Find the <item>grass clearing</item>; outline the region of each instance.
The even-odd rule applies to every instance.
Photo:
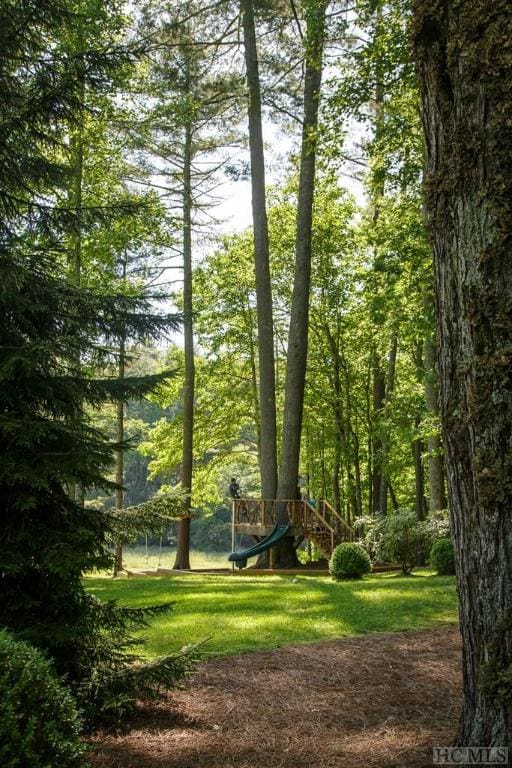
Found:
[[[175,558],[175,547],[164,546],[160,551],[159,545],[151,545],[147,549],[143,546],[133,547],[134,548],[125,547],[123,553],[123,562],[125,567],[129,569],[154,569],[160,566],[163,568],[172,568]],[[224,569],[230,566],[228,559],[229,552],[223,553],[207,552],[191,550],[190,554],[191,568],[196,569],[211,569],[220,568]]]
[[[149,659],[175,651],[185,645],[210,638],[204,649],[209,655],[218,656],[260,649],[276,648],[288,644],[304,643],[375,632],[387,632],[433,627],[457,621],[457,603],[454,577],[441,577],[424,570],[411,577],[401,577],[391,573],[374,574],[360,581],[348,582],[333,582],[330,578],[318,576],[265,575],[261,576],[216,575],[150,576],[114,580],[108,576],[86,578],[87,588],[103,600],[116,599],[122,604],[138,607],[172,601],[175,607],[169,614],[155,619],[144,633],[146,640],[143,652]]]

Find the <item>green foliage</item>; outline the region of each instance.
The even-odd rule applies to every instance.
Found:
[[[155,659],[150,663],[145,663],[140,652],[141,640],[135,633],[145,630],[156,617],[169,614],[172,605],[167,601],[153,606],[121,607],[114,601],[102,602],[88,593],[85,600],[88,617],[88,635],[84,639],[83,648],[75,647],[74,651],[82,665],[74,679],[73,691],[88,723],[103,720],[117,721],[133,708],[136,701],[157,699],[163,691],[178,686],[190,670],[197,656],[194,648],[184,648]]]
[[[428,538],[428,542],[432,545],[436,540],[450,537],[450,523],[448,510],[439,510],[436,512],[430,512],[426,521],[426,526]]]
[[[344,542],[336,547],[333,552],[329,562],[329,569],[331,574],[336,580],[351,579],[360,579],[364,575],[371,572],[371,563],[369,555],[362,545],[354,542]]]
[[[97,509],[77,505],[66,493],[63,485],[78,481],[85,487],[94,484],[109,486],[103,474],[112,461],[112,444],[85,419],[83,406],[109,396],[110,388],[97,381],[92,388],[76,366],[76,349],[94,351],[94,339],[100,329],[109,330],[105,315],[113,311],[114,298],[99,298],[52,277],[49,267],[41,259],[38,266],[13,258],[0,262],[3,290],[0,294],[0,303],[9,321],[2,326],[3,354],[0,361],[1,397],[3,414],[0,459],[0,482],[3,526],[0,530],[0,557],[2,580],[0,608],[4,625],[48,651],[55,660],[58,673],[66,675],[74,691],[80,690],[80,698],[89,716],[92,712],[83,698],[91,689],[90,682],[94,681],[94,706],[103,712],[112,707],[110,678],[132,684],[129,659],[122,654],[124,644],[129,645],[130,623],[112,607],[107,611],[84,595],[80,576],[86,570],[108,567],[110,560],[108,544],[114,533],[109,517]],[[137,683],[125,696],[134,701],[141,686]],[[132,312],[134,300],[127,301],[127,309]],[[164,680],[170,680],[166,663]],[[154,680],[157,668],[150,670]],[[136,328],[136,314],[131,321]]]
[[[425,523],[418,520],[415,512],[401,511],[381,520],[377,525],[378,553],[383,560],[400,563],[403,575],[409,575],[422,556],[427,538],[427,528]]]
[[[3,768],[18,768],[23,765],[32,768],[78,768],[85,763],[81,760],[85,750],[79,738],[81,725],[75,703],[69,691],[57,678],[50,662],[38,651],[27,643],[16,639],[7,632],[0,630],[0,763]]]
[[[148,667],[136,664],[138,656],[124,652],[132,647],[131,630],[145,626],[145,611],[126,612],[113,605],[103,605],[85,593],[81,579],[85,571],[106,568],[112,562],[108,544],[113,533],[112,520],[100,510],[74,502],[76,487],[113,489],[108,476],[114,451],[127,447],[113,443],[91,420],[91,413],[103,403],[142,397],[167,375],[129,377],[123,382],[106,375],[116,363],[120,339],[148,340],[177,325],[175,317],[155,314],[152,296],[105,281],[99,286],[81,282],[77,273],[71,279],[66,268],[78,243],[93,243],[95,231],[107,222],[114,223],[121,207],[109,201],[81,206],[69,180],[76,175],[75,139],[82,123],[84,94],[111,89],[118,56],[126,61],[117,46],[117,30],[109,45],[93,35],[87,56],[79,45],[82,24],[89,29],[110,17],[111,4],[91,2],[76,15],[58,2],[7,2],[0,5],[0,33],[6,45],[0,64],[0,76],[9,108],[4,126],[9,135],[0,170],[0,310],[3,320],[0,330],[0,574],[0,612],[3,626],[47,652],[77,698],[88,719],[131,703],[141,694],[150,696],[161,685],[171,685],[183,676],[190,660],[187,656],[164,659]]]
[[[383,532],[383,528],[385,521],[379,517],[367,515],[363,515],[353,521],[353,526],[357,536],[369,555],[371,562],[375,562],[379,561],[380,557],[381,540]]]
[[[231,548],[231,528],[230,521],[231,515],[230,510],[223,508],[217,508],[210,514],[206,514],[193,518],[191,528],[191,543],[194,548],[203,552],[228,552]]]
[[[229,476],[245,477],[242,485],[244,492],[248,492],[252,484],[251,479],[257,470],[257,446],[254,431],[250,369],[249,363],[236,357],[236,347],[229,353],[205,357],[196,355],[196,389],[194,413],[194,479],[192,501],[193,507],[224,503],[228,494]],[[182,455],[182,413],[179,405],[183,380],[181,374],[159,388],[154,397],[161,407],[171,408],[174,413],[171,418],[159,420],[149,431],[147,437],[140,446],[140,451],[152,458],[148,466],[153,477],[170,478],[172,482],[177,482]],[[181,369],[182,352],[173,349],[169,356],[169,366]]]
[[[432,546],[430,551],[429,562],[439,575],[455,575],[455,563],[453,541],[449,538],[439,538]]]
[[[320,563],[320,561],[325,561],[325,556],[311,541],[309,549],[307,544],[302,546],[297,549],[297,557],[300,563],[305,565],[311,563]]]
[[[183,517],[183,493],[176,489],[163,494],[157,495],[145,502],[133,507],[127,507],[119,511],[111,511],[112,523],[112,543],[135,544],[139,537],[152,534],[160,530],[171,521],[177,520]]]

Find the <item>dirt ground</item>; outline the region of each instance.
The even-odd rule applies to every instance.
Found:
[[[431,746],[450,744],[457,726],[460,689],[459,636],[456,628],[442,628],[434,630],[372,635],[246,654],[203,662],[184,690],[171,694],[165,703],[142,710],[123,732],[95,734],[90,764],[97,768],[423,768],[432,767]]]

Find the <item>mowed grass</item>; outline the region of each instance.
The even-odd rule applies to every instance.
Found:
[[[160,550],[159,546],[151,545],[146,551],[145,547],[135,547],[131,548],[125,547],[123,553],[123,563],[126,568],[131,569],[153,569],[159,566],[163,568],[172,568],[175,557],[175,548],[164,547]],[[209,553],[193,550],[191,550],[190,555],[191,568],[196,569],[211,569],[220,568],[224,569],[230,566],[228,559],[229,552],[223,553]]]
[[[146,641],[142,651],[149,659],[175,651],[185,645],[207,640],[203,650],[208,654],[216,656],[375,632],[387,632],[433,627],[457,621],[454,577],[438,577],[424,570],[411,577],[402,577],[395,574],[376,574],[355,582],[335,582],[326,577],[302,575],[295,577],[287,575],[253,576],[219,575],[147,576],[114,580],[108,577],[87,577],[86,587],[103,600],[117,599],[120,604],[139,607],[173,601],[173,611],[151,621],[150,627],[143,633]]]

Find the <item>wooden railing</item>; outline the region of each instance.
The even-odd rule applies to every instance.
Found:
[[[286,511],[292,526],[300,526],[307,532],[318,531],[319,524],[332,534],[333,541],[352,540],[354,536],[352,529],[326,500],[320,500],[316,502],[308,500],[284,500],[247,498],[233,499],[234,525],[271,526],[275,525],[277,514],[277,505],[286,504]]]
[[[351,541],[354,539],[354,531],[342,516],[325,500],[320,500],[320,508],[324,517],[334,529],[339,539]]]
[[[303,525],[305,536],[311,536],[315,539],[321,536],[329,539],[330,546],[330,550],[333,551],[336,541],[336,536],[335,529],[323,514],[321,504],[319,509],[313,502],[307,501],[303,501]]]
[[[289,519],[293,525],[301,525],[302,516],[301,511],[303,504],[302,500],[289,500],[281,501],[264,499],[246,498],[233,499],[233,507],[234,521],[235,525],[245,524],[250,525],[271,526],[275,525],[277,514],[277,504],[286,504],[286,511]]]

